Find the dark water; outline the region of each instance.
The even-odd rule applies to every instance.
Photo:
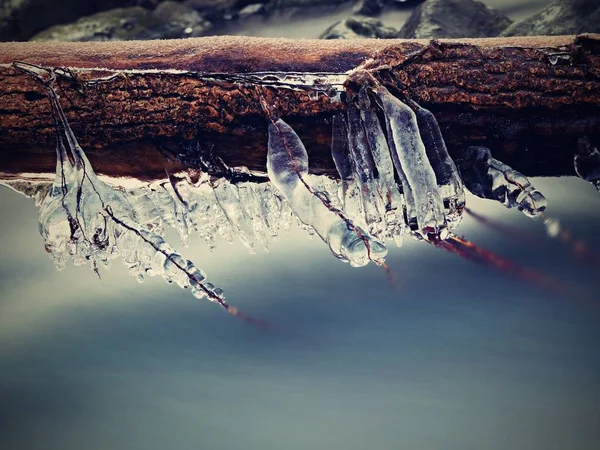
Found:
[[[382,270],[372,265],[356,270],[334,259],[319,239],[309,240],[302,230],[293,230],[271,243],[271,251],[251,255],[239,244],[218,243],[218,250],[211,254],[197,236],[184,254],[206,270],[211,280],[225,289],[231,302],[274,325],[266,331],[229,316],[214,304],[196,300],[187,292],[153,277],[140,285],[116,261],[111,271],[101,271],[102,283],[89,268],[68,266],[62,273],[55,270],[36,229],[37,211],[32,201],[2,187],[0,279],[0,447],[4,449],[239,449],[309,449],[419,448],[436,449],[592,449],[599,440],[600,400],[599,308],[597,299],[599,266],[574,259],[569,249],[545,237],[542,225],[493,203],[469,197],[469,207],[541,238],[540,247],[524,246],[467,218],[460,230],[470,239],[524,265],[533,266],[569,286],[569,294],[552,293],[486,267],[479,266],[416,241],[407,241],[402,249],[391,248],[387,260],[401,288],[391,286]],[[549,212],[598,251],[600,211],[599,192],[579,179],[533,179],[550,200]]]

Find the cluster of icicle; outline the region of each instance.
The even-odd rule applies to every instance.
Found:
[[[267,169],[270,180],[284,196],[295,214],[305,224],[311,226],[329,247],[336,257],[355,266],[381,261],[387,252],[383,242],[390,238],[400,247],[404,235],[409,234],[420,239],[436,242],[449,238],[460,224],[465,204],[465,188],[457,166],[449,155],[438,124],[432,113],[413,102],[408,105],[397,98],[381,85],[365,84],[354,97],[348,97],[346,113],[333,116],[332,156],[340,178],[339,191],[333,192],[324,185],[322,177],[310,176],[307,151],[295,131],[281,119],[272,118],[269,130]],[[476,165],[466,164],[469,170],[468,187],[481,197],[499,200],[508,208],[516,207],[532,217],[541,214],[546,207],[546,199],[531,186],[526,177],[491,157],[489,150],[482,147],[472,147],[467,151]]]
[[[169,245],[161,235],[161,221],[174,222],[181,220],[181,213],[174,208],[168,211],[144,206],[147,199],[134,197],[107,185],[96,176],[85,154],[79,145],[65,117],[54,89],[49,87],[49,95],[57,121],[57,163],[55,181],[41,205],[39,219],[40,231],[45,241],[46,250],[52,255],[59,270],[71,256],[75,264],[89,263],[96,271],[99,264],[107,265],[118,257],[141,282],[145,275],[162,277],[169,282],[174,282],[185,288],[190,288],[193,295],[198,298],[206,298],[229,309],[222,291],[206,281],[206,275],[190,261],[186,260]]]
[[[207,282],[204,272],[174,250],[163,238],[165,225],[175,227],[186,246],[191,231],[196,231],[214,250],[217,235],[232,243],[235,235],[252,253],[257,245],[267,248],[268,238],[288,229],[295,220],[311,234],[317,234],[329,247],[335,257],[356,267],[373,262],[381,264],[387,252],[384,242],[392,239],[399,247],[405,234],[435,243],[448,238],[460,223],[465,204],[464,184],[478,196],[499,200],[508,207],[517,207],[530,216],[537,216],[545,209],[546,201],[522,175],[491,157],[489,150],[474,146],[465,153],[472,159],[460,173],[448,152],[434,115],[412,102],[408,105],[391,94],[383,86],[369,84],[348,99],[346,113],[333,116],[332,154],[340,179],[310,175],[306,149],[294,130],[280,118],[271,118],[268,130],[267,172],[271,183],[233,183],[204,174],[195,182],[185,179],[160,181],[137,189],[115,189],[98,178],[70,128],[53,87],[49,84],[48,92],[57,120],[57,165],[55,181],[40,207],[40,231],[58,268],[62,268],[70,258],[78,265],[89,264],[94,270],[119,257],[140,282],[147,276],[158,276],[191,290],[194,296],[211,300],[233,312],[220,289]]]

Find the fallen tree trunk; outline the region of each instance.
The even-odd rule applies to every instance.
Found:
[[[435,112],[452,155],[458,157],[467,144],[490,146],[494,155],[527,175],[561,175],[573,173],[573,156],[578,138],[586,134],[596,143],[600,134],[600,35],[476,39],[434,41],[410,40],[307,41],[237,37],[219,37],[165,41],[86,43],[0,43],[0,170],[5,177],[22,172],[52,172],[54,165],[54,124],[44,85],[12,64],[19,61],[55,70],[62,106],[73,129],[99,173],[150,179],[163,171],[164,161],[157,152],[177,156],[169,165],[170,171],[196,164],[210,153],[218,156],[230,165],[243,165],[255,170],[264,170],[266,155],[266,116],[260,100],[294,127],[308,148],[313,173],[335,173],[330,155],[331,113],[344,109],[343,94],[348,72],[362,66],[390,88]]]

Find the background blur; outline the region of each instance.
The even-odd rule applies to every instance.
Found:
[[[263,0],[89,0],[1,0],[0,5],[0,40],[73,40],[77,41],[176,38],[224,34],[303,38],[344,38],[481,37],[502,35],[557,34],[573,34],[600,31],[600,4],[597,0],[426,0]]]

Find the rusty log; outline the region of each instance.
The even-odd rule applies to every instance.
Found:
[[[600,35],[575,36],[440,40],[367,40],[345,41],[272,39],[241,37],[212,37],[181,40],[91,43],[0,43],[0,173],[5,177],[24,172],[52,172],[54,165],[55,128],[44,85],[17,67],[19,61],[55,71],[62,106],[76,135],[99,173],[150,179],[162,173],[198,163],[207,154],[219,156],[227,165],[242,165],[254,170],[264,170],[266,155],[266,113],[261,103],[293,126],[308,147],[312,172],[332,174],[335,170],[329,152],[332,113],[344,109],[344,91],[353,87],[347,75],[358,68],[365,69],[398,95],[409,97],[435,113],[452,155],[458,158],[465,146],[472,144],[490,146],[494,155],[527,175],[572,175],[576,140],[585,134],[598,144],[600,133]]]

